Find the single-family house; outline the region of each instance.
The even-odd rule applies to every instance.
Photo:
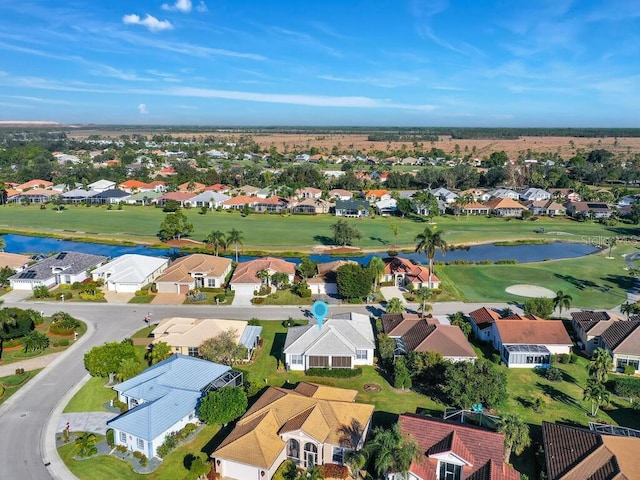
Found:
[[[550,188],[548,191],[551,193],[553,198],[558,200],[565,201],[578,202],[582,200],[579,194],[573,190],[568,188]]]
[[[219,288],[223,286],[227,277],[231,270],[232,261],[227,258],[203,254],[193,254],[176,259],[155,281],[158,293],[181,293],[185,294],[192,290],[203,287],[210,288]]]
[[[311,156],[310,155],[305,153],[303,153],[296,155],[296,157],[294,159],[295,162],[307,162],[309,161]]]
[[[598,219],[601,218],[608,218],[613,215],[613,211],[606,203],[600,202],[568,202],[566,206],[566,212],[573,217],[594,218]]]
[[[383,314],[381,318],[384,333],[395,341],[395,348],[394,355],[403,356],[413,351],[418,352],[436,352],[441,354],[445,359],[453,362],[462,361],[475,361],[478,357],[459,326],[441,324],[435,317],[423,318],[417,314],[405,313],[398,314]]]
[[[147,186],[147,183],[134,179],[130,179],[126,181],[119,184],[118,187],[121,190],[130,193],[135,193],[141,191]]]
[[[147,184],[146,188],[150,191],[161,192],[166,192],[166,184],[164,181],[156,180]]]
[[[414,480],[520,480],[520,473],[504,461],[504,435],[475,426],[413,414],[402,414],[398,420],[401,433],[417,443],[418,447],[419,457],[411,462],[407,478],[402,472],[390,474],[388,480],[399,480],[408,478]]]
[[[322,195],[322,190],[317,188],[311,187],[303,187],[305,188],[300,188],[296,190],[295,194],[298,199],[320,199]]]
[[[260,199],[254,195],[250,196],[241,194],[230,198],[222,202],[222,209],[242,209],[246,205],[251,209]]]
[[[373,365],[375,342],[371,322],[368,315],[351,312],[343,315],[338,315],[327,320],[320,326],[313,320],[308,325],[292,327],[288,329],[283,352],[285,367],[290,370],[306,370],[310,368],[353,368],[360,365]]]
[[[20,184],[15,185],[13,188],[18,191],[22,192],[33,189],[48,189],[52,187],[53,183],[49,181],[38,179],[34,179],[27,182]]]
[[[558,203],[551,199],[547,200],[522,202],[527,208],[531,211],[534,216],[562,216],[566,215],[566,208],[562,204]]]
[[[91,197],[99,193],[94,191],[81,189],[74,189],[66,192],[61,193],[60,197],[64,203],[73,204],[81,203],[86,201]]]
[[[231,188],[230,186],[219,183],[218,183],[211,185],[204,188],[204,191],[214,191],[220,193],[226,194],[230,192]]]
[[[311,290],[312,294],[321,295],[335,295],[338,293],[337,282],[337,269],[346,264],[357,262],[346,260],[338,260],[332,262],[317,264],[317,275],[306,280],[308,285]]]
[[[506,197],[504,198],[494,197],[487,202],[486,204],[492,214],[496,216],[505,217],[521,217],[524,210],[528,208],[513,199]]]
[[[333,189],[328,192],[328,194],[330,198],[334,198],[338,200],[349,200],[353,198],[353,193],[347,190],[341,189]]]
[[[443,187],[432,189],[428,192],[430,193],[447,204],[451,204],[455,202],[459,197],[459,195]]]
[[[296,465],[308,468],[316,465],[345,463],[345,453],[361,449],[370,428],[374,406],[355,402],[357,391],[301,382],[292,390],[270,386],[237,422],[235,427],[211,455],[217,473],[227,480],[270,480],[283,461],[292,460]]]
[[[493,344],[508,368],[523,368],[548,367],[551,362],[551,356],[557,354],[570,354],[573,344],[562,322],[539,319],[532,319],[516,316],[520,319],[509,319],[515,316],[497,320],[493,324],[494,331],[493,338]]]
[[[189,423],[200,423],[197,414],[197,407],[201,398],[209,392],[227,386],[242,386],[242,373],[232,370],[227,366],[192,357],[181,355],[172,355],[171,357],[148,368],[138,375],[113,387],[118,395],[118,399],[129,407],[128,411],[107,422],[107,426],[114,430],[114,441],[116,446],[121,445],[130,451],[138,451],[150,458],[156,457],[158,447],[163,444],[167,435],[180,430]]]
[[[64,251],[41,260],[9,278],[11,288],[18,290],[32,290],[37,287],[44,286],[50,288],[56,285],[63,284],[71,284],[75,282],[81,282],[90,276],[89,270],[103,264],[107,259],[107,257],[76,252],[70,252]]]
[[[277,188],[271,186],[267,186],[258,190],[255,195],[256,196],[262,199],[265,199],[272,196],[276,193]]]
[[[126,204],[141,205],[150,205],[156,203],[157,199],[165,193],[158,191],[150,190],[148,191],[140,191],[133,194],[124,200]]]
[[[368,202],[375,202],[381,200],[390,199],[392,194],[387,190],[380,189],[376,190],[369,190],[364,192],[365,198]]]
[[[490,193],[487,190],[479,188],[471,188],[463,191],[461,191],[459,195],[462,197],[470,196],[474,201],[479,202],[483,202],[489,200],[491,197]]]
[[[213,318],[200,318],[170,317],[162,320],[151,333],[152,338],[151,345],[161,342],[168,344],[171,348],[172,352],[196,357],[199,355],[198,348],[205,340],[216,337],[224,332],[233,331],[237,343],[247,348],[247,355],[246,360],[250,359],[254,350],[258,346],[262,331],[262,327],[249,325],[247,321],[235,320],[228,320]]]
[[[601,337],[602,348],[608,351],[612,357],[614,369],[620,371],[624,371],[625,367],[630,366],[634,368],[636,374],[640,372],[640,317],[636,316],[629,320],[613,322],[607,329],[602,332]]]
[[[286,261],[282,259],[273,257],[264,257],[253,260],[239,263],[234,271],[231,281],[231,289],[238,293],[246,295],[253,294],[253,292],[260,289],[263,284],[263,280],[257,276],[259,272],[264,271],[268,272],[270,278],[276,272],[287,273],[289,283],[293,283],[296,267],[295,263]]]
[[[191,192],[168,192],[156,198],[156,204],[161,206],[165,206],[169,201],[173,201],[177,202],[182,208],[193,198],[198,194]]]
[[[530,187],[520,194],[520,200],[525,201],[542,201],[551,199],[552,195],[551,193],[545,190],[538,188]]]
[[[297,214],[322,214],[329,213],[330,207],[329,203],[324,200],[317,198],[307,198],[297,203],[292,209],[292,213]]]
[[[479,340],[484,341],[492,342],[494,330],[493,323],[502,317],[500,313],[490,308],[482,307],[470,312],[468,315],[472,329],[475,335]]]
[[[376,212],[380,215],[385,216],[394,215],[397,211],[397,202],[393,197],[388,199],[378,201],[374,204]]]
[[[7,193],[7,203],[29,203],[40,204],[49,202],[53,198],[59,195],[59,192],[51,189],[34,188],[19,192],[14,195],[10,196]]]
[[[572,324],[578,338],[578,345],[589,357],[595,349],[602,347],[601,339],[601,335],[616,319],[612,318],[606,311],[582,311],[580,312],[571,312]]]
[[[613,434],[605,434],[589,429],[557,423],[551,423],[542,421],[542,435],[546,470],[546,477],[550,480],[572,480],[576,479],[603,480],[631,480],[640,478],[638,467],[638,451],[640,451],[640,438],[632,436],[620,436]]]
[[[460,207],[455,208],[459,208],[461,213],[467,215],[489,215],[489,207],[481,203],[475,202],[471,202]]]
[[[229,192],[232,196],[236,195],[255,196],[256,194],[260,189],[256,187],[249,185],[245,185],[234,189]]]
[[[116,258],[92,271],[91,274],[94,281],[103,280],[107,290],[122,293],[126,292],[132,293],[154,282],[168,266],[169,258],[164,258],[133,254],[126,254]]]
[[[121,190],[113,189],[108,190],[102,190],[86,198],[85,202],[92,204],[104,205],[107,204],[117,204],[122,202],[126,202],[127,198],[132,194]]]
[[[212,209],[222,206],[223,202],[230,199],[231,197],[222,193],[217,193],[219,192],[209,190],[194,196],[185,202],[185,204],[188,204],[193,207],[206,207]]]
[[[191,182],[186,182],[177,186],[177,191],[184,192],[193,193],[194,195],[201,192],[205,189],[206,185],[202,184],[202,183],[190,181]]]
[[[368,201],[357,199],[352,199],[350,200],[337,200],[335,206],[335,215],[341,217],[368,217],[370,205]]]
[[[520,198],[520,194],[514,190],[503,188],[499,188],[488,193],[491,198],[508,198],[512,200],[517,200]]]
[[[109,190],[116,189],[116,182],[108,180],[102,179],[88,185],[87,188],[96,192],[103,192]]]
[[[397,286],[405,286],[412,283],[415,289],[423,287],[438,289],[440,286],[440,279],[433,274],[429,275],[429,268],[415,263],[408,259],[398,256],[384,258],[385,268],[382,278],[382,282],[393,282]]]
[[[259,197],[253,206],[254,211],[260,213],[281,213],[285,211],[289,206],[289,201],[282,197],[275,195],[271,196],[263,199]]]

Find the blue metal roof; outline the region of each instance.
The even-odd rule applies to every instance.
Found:
[[[257,326],[247,325],[245,328],[243,333],[240,339],[239,344],[244,345],[248,350],[254,348],[255,346],[256,339],[260,337],[262,332],[263,327]]]

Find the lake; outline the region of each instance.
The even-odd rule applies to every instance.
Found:
[[[449,262],[458,260],[475,261],[489,260],[493,261],[504,260],[516,260],[520,263],[535,262],[551,259],[576,258],[596,252],[597,248],[586,243],[576,243],[555,242],[546,244],[502,245],[484,244],[450,251],[444,256],[438,251],[435,260]],[[50,238],[7,234],[3,236],[6,243],[5,251],[11,253],[36,254],[48,254],[61,251],[72,251],[109,256],[113,258],[125,254],[137,254],[153,256],[168,256],[176,253],[178,249],[156,249],[141,245],[133,246],[122,246],[54,239]],[[366,265],[373,256],[386,256],[386,252],[353,257],[346,257],[317,254],[308,255],[310,259],[321,263],[343,258],[348,258]],[[425,254],[401,253],[399,256],[426,263]],[[240,262],[258,258],[254,256],[240,255]],[[300,263],[300,258],[286,258],[296,263]]]

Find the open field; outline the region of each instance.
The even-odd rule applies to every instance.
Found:
[[[625,303],[627,290],[632,286],[634,280],[625,269],[625,263],[622,254],[634,251],[636,247],[622,246],[614,249],[614,259],[606,259],[607,251],[580,258],[548,261],[536,263],[508,265],[458,265],[440,266],[434,269],[443,282],[443,289],[451,293],[459,299],[474,302],[511,301],[518,303],[524,302],[527,298],[507,293],[506,288],[515,284],[525,283],[545,287],[555,292],[560,290],[573,297],[572,304],[580,307],[609,308]]]
[[[510,157],[517,157],[519,152],[525,152],[529,149],[536,152],[558,153],[567,159],[575,154],[577,149],[592,150],[598,148],[603,148],[616,153],[633,153],[640,152],[640,138],[632,137],[604,138],[548,136],[523,136],[514,140],[496,139],[453,139],[447,135],[441,135],[437,142],[422,141],[422,149],[427,150],[433,147],[449,152],[453,152],[457,144],[463,154],[471,153],[475,147],[477,157],[489,156],[491,152],[504,150]],[[368,141],[366,133],[351,134],[341,133],[294,134],[280,133],[236,133],[218,132],[213,129],[209,132],[164,133],[177,137],[198,139],[212,135],[230,142],[236,141],[241,136],[249,136],[263,148],[267,149],[274,145],[279,152],[290,151],[304,151],[314,147],[329,154],[335,145],[341,151],[353,151],[370,152],[374,150],[383,151],[400,150],[403,145],[410,151],[413,147],[413,141],[401,142]],[[129,135],[136,133],[150,137],[161,132],[157,131],[78,130],[69,132],[68,137],[74,139],[85,139],[91,135],[116,138],[122,135]]]
[[[165,216],[161,209],[153,207],[127,206],[121,211],[97,207],[71,206],[59,213],[51,208],[42,211],[38,206],[11,205],[0,208],[0,230],[15,233],[35,233],[71,239],[93,239],[98,241],[131,242],[138,244],[160,244],[156,235]],[[212,212],[202,215],[195,209],[183,210],[195,228],[190,238],[201,241],[214,229],[226,232],[235,227],[244,234],[244,249],[280,251],[310,251],[314,246],[332,243],[330,226],[339,219],[330,215],[313,216],[253,214],[243,218],[238,212]],[[535,222],[497,218],[444,216],[435,218],[434,223],[445,232],[446,241],[452,245],[485,243],[529,239],[553,241],[560,240],[582,242],[588,237],[635,236],[640,232],[639,226],[620,224],[615,227],[606,227],[597,223],[574,221],[570,219],[542,218]],[[396,242],[400,247],[413,248],[415,235],[431,224],[421,220],[377,216],[373,218],[346,219],[362,233],[362,238],[353,244],[370,250],[387,250],[396,245],[390,226],[396,224],[401,232]],[[543,227],[547,233],[538,235],[534,231]]]

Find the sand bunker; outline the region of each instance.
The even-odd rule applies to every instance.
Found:
[[[515,295],[526,297],[541,297],[554,298],[557,294],[549,289],[542,287],[534,285],[524,284],[519,284],[517,285],[513,285],[506,288],[506,292]]]

